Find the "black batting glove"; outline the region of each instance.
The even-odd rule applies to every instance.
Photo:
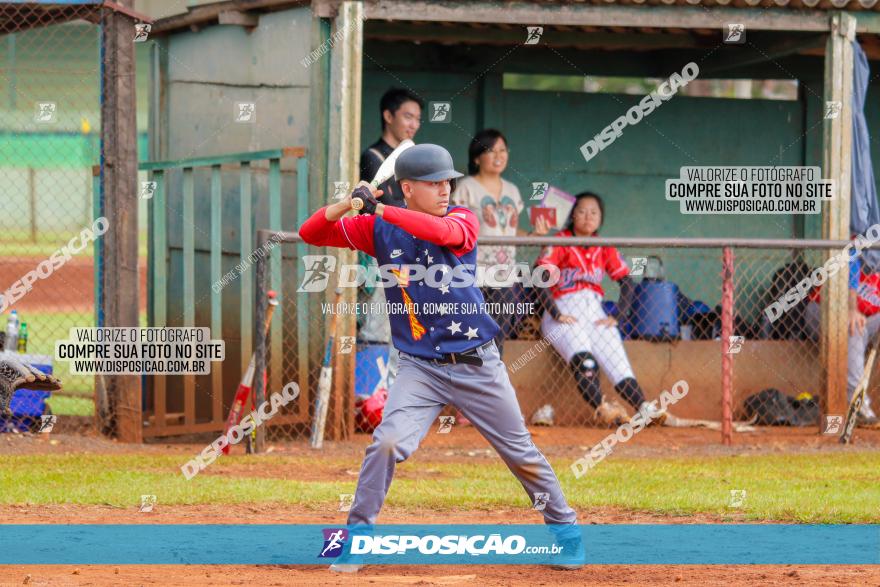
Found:
[[[379,202],[372,194],[369,188],[365,185],[360,185],[353,190],[352,195],[352,199],[360,199],[363,203],[363,207],[358,211],[362,214],[375,214],[376,207]]]

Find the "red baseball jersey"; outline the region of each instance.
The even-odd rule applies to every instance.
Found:
[[[860,276],[860,282],[857,291],[857,306],[859,311],[866,316],[871,316],[880,312],[880,273],[874,273],[866,276],[863,272]]]
[[[593,246],[589,247],[575,246],[547,246],[537,260],[535,265],[546,265],[559,267],[560,279],[551,289],[553,297],[557,298],[584,289],[590,289],[597,292],[604,297],[604,291],[601,284],[606,274],[613,280],[618,281],[629,274],[629,268],[619,251],[614,247]],[[571,231],[565,230],[558,233],[559,237],[573,236]]]
[[[874,274],[868,275],[862,272],[862,264],[860,259],[857,255],[853,255],[849,263],[849,277],[848,281],[849,289],[857,291],[857,307],[864,316],[871,316],[880,311],[880,274]],[[812,288],[808,296],[808,300],[817,303],[821,303],[821,286]]]
[[[860,272],[859,277],[859,284],[856,289],[857,295],[857,308],[864,316],[871,316],[880,312],[880,273],[876,273],[869,275]],[[808,297],[809,300],[816,303],[821,303],[821,287],[816,287],[810,293]]]

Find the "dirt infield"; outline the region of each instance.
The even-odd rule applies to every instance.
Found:
[[[73,311],[88,312],[94,309],[94,265],[92,257],[74,257],[45,279],[38,279],[33,282],[31,290],[13,306],[20,311],[35,312],[68,312]],[[43,257],[4,258],[0,266],[0,291],[4,291],[47,259]],[[139,267],[139,304],[142,311],[146,309],[146,265],[142,263]]]
[[[475,584],[485,587],[516,585],[606,585],[610,586],[669,585],[681,586],[698,585],[734,585],[741,586],[786,585],[838,586],[845,585],[878,585],[880,573],[875,567],[786,565],[782,566],[753,565],[681,566],[648,565],[640,566],[602,565],[589,566],[577,571],[556,571],[534,566],[505,567],[488,565],[474,566],[447,565],[430,567],[418,566],[377,566],[364,568],[356,575],[337,575],[322,567],[208,565],[176,566],[158,565],[154,566],[46,566],[18,567],[0,566],[0,572],[7,582],[0,582],[0,587],[25,584],[58,586],[151,585],[224,586],[228,585],[305,586],[398,585],[460,585]]]
[[[558,571],[536,566],[439,565],[435,566],[373,566],[354,576],[331,574],[325,567],[228,565],[158,566],[133,565],[105,566],[40,565],[36,566],[0,566],[0,585],[368,585],[453,585],[476,584],[486,587],[506,585],[784,585],[880,585],[880,566],[732,565],[593,565],[577,571]],[[151,524],[236,524],[241,523],[340,524],[344,514],[283,504],[158,505],[152,513],[139,513],[135,507],[64,505],[0,505],[0,514],[5,523],[68,524],[146,523]],[[840,447],[834,437],[823,437],[811,429],[759,428],[755,433],[735,435],[735,446],[725,448],[718,443],[718,432],[706,430],[647,429],[620,448],[620,454],[638,458],[659,455],[708,455],[874,450],[880,446],[880,431],[858,430],[856,447]],[[125,445],[92,435],[54,434],[37,436],[2,435],[0,454],[68,454],[74,452],[111,454],[191,454],[203,445],[197,443]],[[381,523],[540,523],[540,517],[534,511],[508,508],[461,511],[438,511],[385,507]],[[414,459],[480,462],[497,459],[473,428],[461,428],[451,435],[430,434]],[[707,514],[673,516],[603,507],[577,510],[582,524],[647,524],[740,523],[736,516]],[[578,428],[532,428],[536,444],[550,457],[573,457],[603,437],[609,431]],[[350,459],[354,474],[370,436],[360,433],[349,441],[327,443],[327,450],[335,456]],[[320,479],[331,473],[283,467],[272,471],[274,477],[301,479]],[[305,442],[271,443],[273,453],[289,455],[314,454]],[[230,548],[245,548],[231,540]],[[259,467],[247,472],[253,477]]]
[[[800,585],[880,585],[880,567],[815,565],[592,565],[576,571],[559,571],[537,566],[458,565],[416,566],[391,565],[367,567],[355,576],[333,574],[324,567],[267,565],[263,566],[231,565],[218,566],[126,565],[103,566],[40,565],[36,566],[0,566],[1,585],[22,585],[29,575],[28,585],[411,585],[453,585],[476,584],[486,587],[517,585],[732,585],[751,586],[773,584]],[[75,506],[1,506],[0,514],[7,523],[230,523],[339,523],[339,514],[305,512],[283,507],[239,505],[235,506],[160,506],[148,514],[129,509]],[[410,512],[388,508],[382,512],[385,523],[513,523],[535,523],[535,512],[504,510],[489,512]],[[722,521],[716,516],[691,516],[669,517],[604,509],[581,510],[578,515],[584,523],[716,523]],[[242,548],[230,540],[230,548]]]

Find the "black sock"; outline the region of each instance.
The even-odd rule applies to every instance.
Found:
[[[626,378],[618,383],[615,388],[620,395],[632,406],[637,409],[645,400],[644,394],[637,381],[633,378]]]

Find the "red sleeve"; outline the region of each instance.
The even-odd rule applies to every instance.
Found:
[[[562,246],[545,246],[536,260],[536,266],[543,265],[556,267],[562,269],[566,267],[565,259],[566,255],[566,247]]]
[[[327,246],[360,250],[371,256],[375,256],[373,229],[376,217],[372,215],[362,215],[350,217],[345,217],[336,222],[326,221],[325,212],[326,207],[322,207],[303,223],[299,230],[299,234],[306,243],[317,246]]]
[[[401,208],[386,206],[383,213],[383,219],[391,224],[398,226],[417,238],[448,248],[457,256],[461,256],[471,251],[475,247],[479,230],[479,222],[474,214],[469,209],[458,207],[450,209],[446,216],[439,217],[424,213]]]
[[[604,258],[604,268],[611,279],[617,281],[628,275],[630,271],[628,266],[617,249],[614,247],[603,247]]]

